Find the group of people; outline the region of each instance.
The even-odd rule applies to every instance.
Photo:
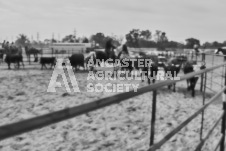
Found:
[[[6,50],[15,49],[16,47],[16,46],[13,41],[10,45],[9,41],[6,42],[4,39],[4,42],[2,44],[2,48],[4,48]]]
[[[19,48],[18,50],[19,46],[18,48],[14,42],[13,42],[10,44],[8,40],[6,43],[5,39],[2,44],[2,48],[6,51],[3,53],[10,54],[14,54],[21,53],[20,50]]]

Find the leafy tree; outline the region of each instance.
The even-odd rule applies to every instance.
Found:
[[[168,43],[168,39],[165,32],[159,31],[161,30],[156,30],[155,36],[157,45],[157,48],[161,50],[165,50],[165,48],[166,48]]]
[[[226,46],[226,42],[225,40],[222,44],[222,46]]]
[[[154,38],[155,36],[155,41],[158,42],[159,42],[161,38],[160,39],[161,35],[161,31],[160,30],[156,30],[155,33]]]
[[[15,43],[17,46],[21,46],[24,47],[30,43],[30,42],[26,35],[22,34],[19,34],[19,35],[16,40]]]
[[[132,42],[133,42],[137,41],[140,36],[140,30],[138,29],[132,29],[127,35],[126,33],[126,37],[127,41]]]
[[[92,35],[90,39],[92,40],[90,41],[93,41],[97,44],[99,44],[99,47],[104,48],[105,46],[106,38],[104,34],[102,33],[97,33],[94,35]]]
[[[57,43],[57,40],[55,39],[51,39],[51,43]]]
[[[69,35],[65,36],[62,40],[62,42],[67,42],[71,43],[75,42],[75,39],[74,35]]]
[[[222,47],[223,44],[220,43],[216,41],[215,40],[212,44],[212,47],[215,48]]]
[[[152,33],[148,30],[142,30],[140,34],[141,37],[146,40],[150,40],[152,37]]]
[[[126,37],[125,35],[127,41],[127,45],[131,47],[139,47],[139,41],[141,34],[140,30],[138,29],[132,29],[127,35],[126,33]]]
[[[111,38],[113,40],[113,44],[117,47],[121,45],[123,41],[123,37],[121,36],[117,36],[112,34],[111,36],[107,36],[105,41],[107,41],[107,39]]]
[[[148,30],[141,30],[137,29],[133,29],[127,34],[126,35],[127,45],[130,47],[140,48],[141,47],[154,47],[156,46],[155,42],[151,41],[152,35],[152,33]]]
[[[86,37],[84,38],[83,39],[82,43],[89,43],[88,37],[87,39]]]
[[[168,41],[167,43],[166,41],[165,47],[168,48],[176,48],[184,46],[182,44],[175,41]]]
[[[193,49],[195,45],[201,46],[200,45],[200,41],[197,39],[193,38],[189,38],[185,40],[186,42],[186,48]]]
[[[160,38],[160,42],[168,42],[168,38],[166,37],[166,33],[164,32],[162,32]]]

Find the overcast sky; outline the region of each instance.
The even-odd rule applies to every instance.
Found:
[[[17,35],[20,33],[26,34],[30,39],[32,34],[35,40],[37,37],[37,32],[39,32],[40,39],[51,38],[53,32],[56,39],[65,37],[65,35],[72,34],[75,27],[78,36],[89,36],[98,32],[102,32],[106,35],[114,34],[123,36],[133,28],[144,29],[148,29],[153,33],[157,30],[165,31],[169,39],[182,42],[187,38],[193,37],[199,39],[202,43],[206,41],[217,41],[222,42],[226,40],[226,8],[225,10],[226,0],[0,0],[0,40],[7,39],[10,41],[15,40]]]

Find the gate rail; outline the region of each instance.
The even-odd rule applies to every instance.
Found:
[[[155,144],[154,143],[155,121],[156,99],[156,92],[158,88],[179,82],[193,77],[197,75],[203,74],[221,67],[225,67],[226,63],[225,61],[224,63],[208,68],[195,72],[187,74],[181,77],[180,76],[180,80],[171,80],[161,81],[155,84],[148,86],[140,88],[135,92],[131,91],[119,94],[101,99],[88,103],[73,107],[47,114],[37,117],[14,123],[6,125],[0,126],[0,140],[1,140],[20,134],[27,132],[53,124],[71,118],[102,108],[114,104],[119,103],[126,100],[145,93],[148,92],[153,91],[153,98],[152,115],[151,126],[150,147],[150,151],[158,149],[162,145],[187,124],[199,114],[201,113],[223,93],[226,94],[226,87],[225,87],[218,93],[210,99],[210,102],[205,105],[196,112],[181,124],[175,129],[165,136],[162,140]],[[222,124],[221,129],[222,137],[217,147],[220,146],[221,151],[224,151],[225,133],[225,125],[226,103],[225,96],[224,94],[223,105],[223,112],[217,122],[214,126],[222,119]],[[207,138],[201,139],[201,143],[198,147],[198,149],[202,147],[204,143]],[[226,79],[224,84],[226,85]]]

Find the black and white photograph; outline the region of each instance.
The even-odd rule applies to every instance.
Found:
[[[12,0],[0,0],[0,151],[226,151],[226,36],[225,1],[221,0],[128,0]]]

